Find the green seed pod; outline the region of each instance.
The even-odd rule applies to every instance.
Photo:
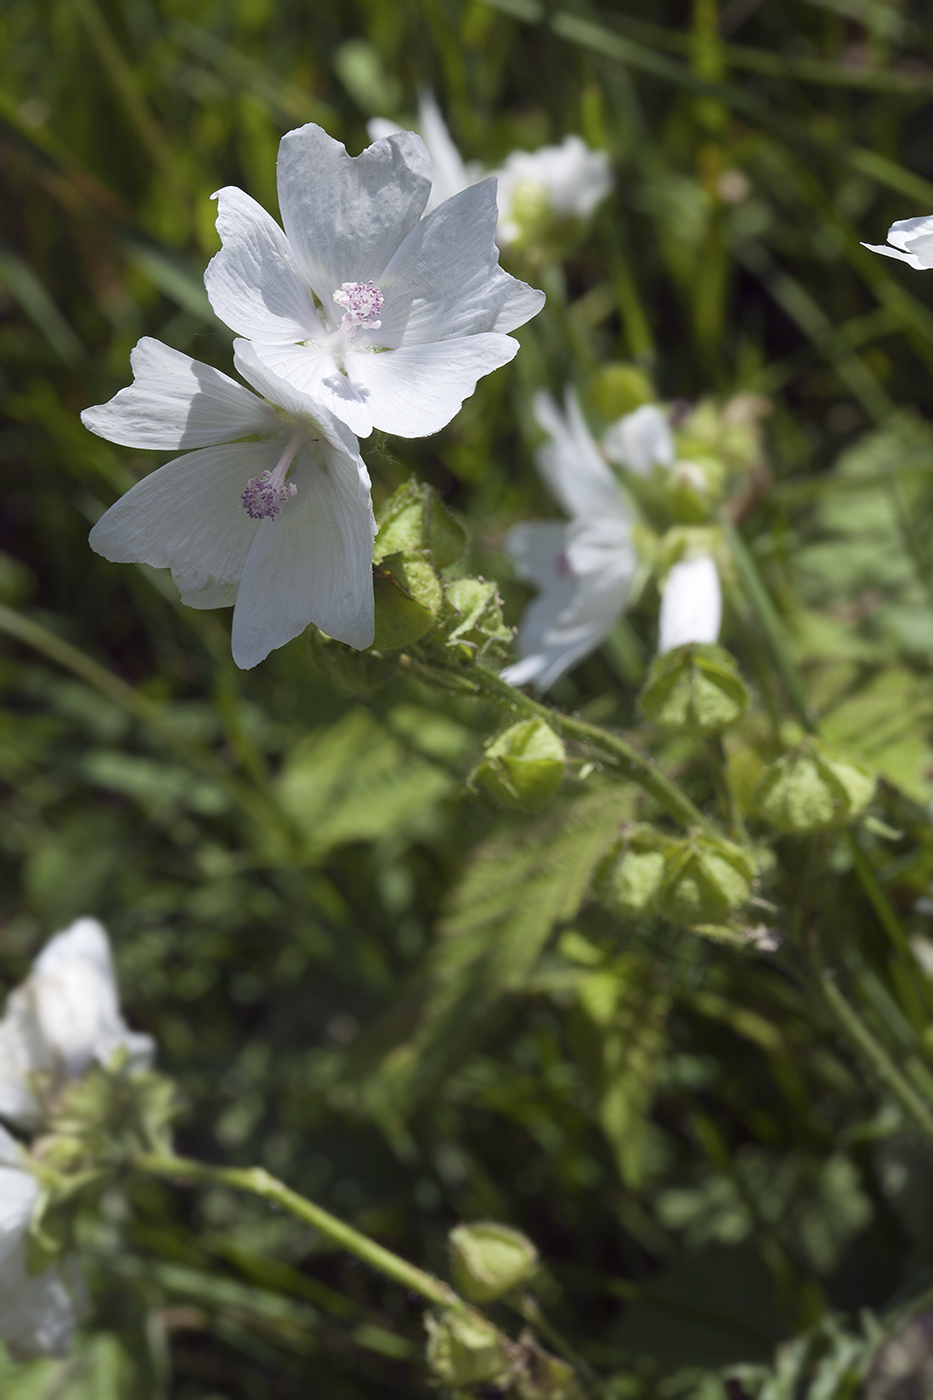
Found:
[[[596,895],[606,907],[626,917],[638,917],[652,912],[664,872],[666,851],[672,842],[646,823],[639,823],[627,829],[597,869],[594,884]]]
[[[698,834],[671,843],[665,855],[664,870],[657,898],[658,911],[673,923],[689,926],[700,924],[721,925],[749,899],[756,871],[754,860],[748,852],[731,842]]]
[[[443,1384],[458,1386],[471,1386],[506,1378],[509,1372],[509,1359],[504,1341],[493,1325],[477,1315],[446,1311],[438,1319],[428,1313],[424,1321],[428,1332],[427,1361],[436,1379]]]
[[[452,1276],[456,1290],[472,1302],[483,1303],[497,1300],[529,1278],[537,1270],[538,1256],[534,1245],[522,1232],[494,1222],[475,1222],[456,1227],[449,1234]]]
[[[639,698],[639,704],[645,716],[663,729],[699,737],[718,733],[733,723],[743,714],[749,703],[749,693],[730,654],[720,646],[690,642],[655,659]]]
[[[434,627],[440,613],[444,596],[440,580],[424,552],[388,554],[374,572],[375,620],[375,648],[380,651],[393,651],[414,643]]]
[[[480,788],[502,805],[533,811],[539,811],[548,804],[557,792],[564,774],[564,746],[559,738],[544,720],[536,718],[513,725],[486,746],[484,757],[470,775],[468,785],[473,789]]]
[[[452,563],[464,553],[468,542],[465,528],[440,501],[431,487],[412,478],[395,492],[379,512],[378,531],[374,545],[373,563],[379,564],[390,555],[428,550],[435,568],[441,569]]]
[[[502,603],[496,585],[481,578],[466,577],[449,581],[445,585],[448,631],[445,647],[453,652],[458,658],[467,661],[476,660],[490,652],[502,652],[503,645],[512,640],[512,632],[503,622],[501,609]]]
[[[858,817],[874,796],[876,780],[870,770],[856,760],[833,752],[811,736],[766,768],[755,795],[755,811],[771,825],[785,834],[806,835],[844,825]]]

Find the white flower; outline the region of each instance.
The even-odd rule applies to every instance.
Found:
[[[894,246],[861,244],[870,250],[905,262],[914,268],[921,270],[933,268],[933,216],[920,216],[895,222],[888,230],[888,244]]]
[[[262,207],[234,186],[219,191],[217,226],[224,244],[205,272],[205,285],[215,313],[236,332],[251,339],[260,360],[300,391],[320,401],[357,434],[366,435],[375,427],[410,438],[433,433],[450,421],[481,377],[514,358],[519,343],[507,334],[538,312],[545,296],[508,275],[498,265],[495,243],[496,194],[493,180],[467,188],[422,218],[431,189],[431,166],[423,141],[412,133],[394,134],[374,143],[355,158],[314,123],[284,135],[278,156],[278,193],[285,233]]]
[[[424,213],[428,214],[447,199],[477,183],[483,178],[484,171],[480,161],[464,162],[452,138],[432,93],[427,89],[422,89],[419,95],[418,129],[430,155],[432,170],[432,187]],[[385,118],[373,118],[367,124],[367,130],[373,142],[400,132],[404,129]]]
[[[521,524],[510,530],[504,543],[520,575],[538,586],[542,594],[527,608],[518,633],[519,661],[504,671],[504,678],[514,685],[530,683],[542,692],[605,639],[627,602],[638,565],[632,534],[633,513],[627,498],[600,453],[585,422],[573,389],[567,389],[563,416],[550,396],[542,390],[535,398],[535,415],[552,440],[536,452],[536,463],[541,476],[570,518],[569,523],[547,522]]]
[[[118,1050],[125,1051],[131,1067],[147,1069],[154,1057],[154,1044],[150,1036],[129,1031],[120,1013],[117,988],[108,938],[102,924],[91,918],[81,918],[49,941],[36,960],[27,981],[10,995],[0,1029],[0,1116],[25,1125],[34,1124],[42,1114],[33,1091],[33,1075],[49,1075],[54,1084],[83,1076],[94,1061],[107,1067]]]
[[[602,441],[603,451],[610,461],[628,468],[639,476],[648,476],[654,464],[669,468],[675,461],[675,445],[669,421],[665,414],[654,405],[646,404],[620,419],[607,430]]]
[[[709,554],[675,563],[670,570],[663,588],[660,608],[658,654],[662,654],[688,643],[716,643],[719,636],[722,606],[719,576],[715,563]]]
[[[25,1360],[41,1356],[64,1356],[72,1345],[81,1290],[80,1281],[72,1269],[55,1265],[37,1274],[30,1274],[28,1264],[28,1230],[41,1190],[39,1182],[29,1169],[26,1156],[11,1136],[0,1127],[0,1336],[16,1359]]]
[[[326,634],[361,650],[373,642],[374,610],[371,564],[375,530],[368,475],[353,434],[324,407],[286,383],[259,362],[249,341],[234,341],[236,367],[263,398],[228,377],[150,338],[142,339],[131,355],[135,381],[106,404],[84,410],[82,421],[93,433],[135,448],[195,448],[145,477],[104,514],[89,534],[92,547],[112,562],[141,562],[171,570],[184,602],[198,609],[234,605],[232,647],[235,664],[248,670],[315,622]],[[235,441],[259,434],[259,441]]]
[[[568,135],[560,145],[543,147],[534,152],[514,151],[507,158],[498,174],[499,225],[497,235],[499,246],[503,247],[520,236],[519,207],[523,202],[533,206],[541,203],[558,218],[586,219],[611,189],[610,160],[606,152],[591,150],[579,135]]]

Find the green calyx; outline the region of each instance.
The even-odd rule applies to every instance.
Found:
[[[438,1317],[427,1315],[424,1322],[428,1332],[427,1362],[436,1379],[444,1385],[469,1386],[505,1380],[510,1376],[510,1361],[504,1340],[493,1325],[477,1314],[446,1311]]]
[[[375,650],[391,653],[418,641],[436,626],[444,601],[444,591],[438,571],[454,562],[465,551],[467,540],[465,529],[441,503],[432,488],[412,479],[393,494],[380,511],[377,536],[374,544]]]
[[[531,1277],[538,1267],[538,1254],[534,1245],[522,1232],[494,1222],[475,1222],[456,1227],[449,1234],[452,1277],[457,1291],[472,1302],[483,1303],[497,1300]]]
[[[876,780],[870,770],[858,761],[828,749],[817,739],[809,737],[766,769],[755,793],[754,802],[756,813],[783,834],[806,835],[846,825],[862,813],[874,795]]]
[[[689,643],[655,659],[639,698],[640,708],[647,718],[665,730],[700,737],[719,733],[737,720],[748,707],[750,696],[731,656],[725,649],[711,644]]]
[[[620,840],[604,860],[596,873],[595,894],[606,906],[628,918],[657,914],[681,926],[723,925],[748,901],[756,871],[752,856],[742,848],[726,840],[695,833],[679,839],[664,835],[646,823],[638,823],[624,832]]]
[[[564,747],[561,740],[544,720],[536,718],[511,726],[487,746],[483,758],[470,775],[467,785],[474,790],[479,789],[503,805],[533,811],[542,810],[555,795],[564,775]]]
[[[396,490],[379,512],[377,537],[374,543],[373,562],[378,565],[389,556],[428,551],[434,568],[441,569],[455,562],[466,551],[468,539],[465,527],[440,501],[432,487],[413,478]]]
[[[469,662],[479,660],[486,656],[499,657],[505,655],[504,648],[512,639],[512,630],[505,625],[502,615],[502,601],[495,584],[480,578],[467,577],[448,581],[445,586],[445,607],[443,619],[446,635],[443,645],[449,660],[451,651],[456,659]]]

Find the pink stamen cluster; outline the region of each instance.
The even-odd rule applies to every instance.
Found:
[[[336,304],[344,308],[342,326],[354,329],[361,327],[374,330],[380,328],[382,323],[378,317],[383,305],[384,295],[371,279],[365,282],[349,282],[342,284],[341,288],[333,293],[333,299]]]
[[[279,515],[282,505],[297,494],[297,486],[292,482],[274,482],[273,477],[280,474],[277,468],[275,473],[269,470],[262,472],[259,476],[249,480],[240,498],[248,514],[252,519],[275,518]]]

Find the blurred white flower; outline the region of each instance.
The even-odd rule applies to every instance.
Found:
[[[535,208],[542,203],[557,218],[586,219],[611,189],[610,163],[607,152],[591,150],[579,135],[568,135],[560,145],[543,147],[534,152],[516,151],[510,154],[497,174],[499,218],[497,240],[501,248],[521,236],[520,209],[523,203]]]
[[[536,463],[543,480],[571,519],[566,523],[552,522],[524,523],[511,529],[504,546],[513,559],[518,573],[541,589],[540,596],[529,605],[520,624],[517,643],[520,660],[502,672],[506,680],[515,685],[530,683],[542,692],[605,639],[627,602],[639,563],[632,536],[633,511],[622,489],[602,457],[581,413],[574,389],[567,388],[563,416],[549,394],[540,390],[534,401],[538,421],[552,440],[536,452]]]
[[[485,173],[482,164],[476,161],[464,162],[452,138],[432,93],[427,89],[422,89],[419,95],[418,130],[426,146],[431,160],[432,174],[432,188],[424,211],[425,216],[446,200],[480,181]],[[403,128],[384,118],[373,118],[366,125],[371,140],[376,141],[401,132]]]
[[[628,468],[639,476],[648,476],[654,464],[669,468],[675,461],[675,444],[668,417],[653,404],[646,404],[620,419],[607,430],[602,441],[603,451],[610,461]]]
[[[302,393],[312,395],[357,434],[366,435],[375,427],[410,438],[433,433],[447,424],[482,377],[514,358],[519,343],[507,334],[540,311],[545,295],[510,277],[498,265],[494,236],[496,219],[495,182],[485,181],[462,191],[422,218],[431,190],[431,165],[424,143],[414,133],[393,134],[372,144],[355,158],[317,125],[309,124],[283,136],[278,155],[278,193],[285,233],[261,206],[235,186],[219,190],[217,226],[224,244],[207,268],[204,282],[215,313],[236,332],[251,339],[260,360]]]
[[[887,236],[888,245],[872,245],[865,243],[861,244],[870,250],[905,262],[916,269],[923,270],[933,268],[933,216],[920,216],[894,222],[889,229]]]
[[[119,1049],[126,1053],[131,1067],[148,1069],[154,1056],[154,1043],[150,1036],[130,1031],[120,1013],[117,986],[107,934],[101,924],[92,918],[82,918],[51,939],[38,956],[25,983],[10,995],[0,1027],[0,1116],[24,1125],[34,1124],[41,1112],[33,1091],[33,1075],[50,1075],[53,1083],[82,1077],[94,1062],[107,1066]]]
[[[138,482],[100,518],[89,536],[92,547],[112,562],[142,562],[171,571],[184,603],[199,609],[233,605],[232,650],[235,664],[248,670],[313,623],[332,637],[362,650],[373,642],[374,610],[371,564],[375,530],[369,476],[353,434],[323,406],[270,372],[247,340],[234,341],[236,367],[263,398],[223,374],[147,337],[131,352],[134,382],[106,404],[84,410],[82,422],[101,437],[136,448],[193,448]],[[259,434],[259,441],[234,441]]]
[[[54,1265],[37,1274],[30,1273],[28,1265],[29,1225],[40,1195],[40,1183],[29,1169],[25,1153],[4,1129],[0,1127],[0,1336],[16,1359],[27,1360],[38,1356],[65,1356],[71,1348],[82,1289],[80,1279],[67,1263],[63,1266]]]
[[[658,654],[662,654],[688,643],[716,643],[719,637],[722,607],[719,575],[714,561],[708,554],[675,563],[669,572],[662,591],[659,624]]]

